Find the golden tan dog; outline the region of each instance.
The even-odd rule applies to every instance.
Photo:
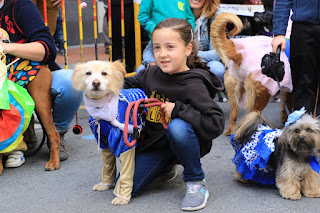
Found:
[[[262,111],[268,103],[270,98],[270,95],[267,88],[253,78],[252,73],[249,74],[242,80],[237,79],[230,75],[229,69],[227,69],[224,78],[224,83],[227,93],[231,109],[231,112],[229,118],[229,124],[227,130],[225,131],[225,135],[230,135],[234,133],[236,125],[237,115],[237,111],[239,107],[241,101],[245,93],[244,103],[245,107],[248,111]],[[242,30],[243,26],[241,20],[235,15],[231,13],[223,13],[218,15],[212,24],[210,34],[213,43],[222,60],[227,67],[231,59],[235,65],[235,66],[239,67],[243,61],[245,56],[244,56],[236,51],[235,44],[231,40],[227,38],[226,33],[226,28],[228,23],[233,24],[233,28],[228,34],[229,36],[233,36],[237,34]],[[281,120],[284,121],[286,120],[287,116],[283,108]],[[292,108],[292,104],[291,102],[289,108]]]
[[[319,174],[312,169],[310,162],[312,160],[311,156],[318,156],[320,148],[320,123],[318,119],[313,118],[308,114],[303,114],[296,122],[286,126],[283,130],[279,130],[280,138],[276,137],[273,141],[275,144],[275,151],[271,154],[267,164],[266,169],[270,168],[270,171],[275,171],[275,183],[281,196],[287,199],[296,200],[301,198],[301,192],[304,196],[311,197],[320,197]],[[264,125],[269,126],[270,122],[259,112],[255,111],[247,114],[241,121],[235,133],[234,139],[240,143],[247,144],[252,140],[254,134],[259,134],[257,130],[259,125]],[[243,179],[244,173],[240,174],[237,170],[235,176],[238,181],[246,183],[252,181]]]
[[[118,108],[111,109],[113,104],[112,100],[117,97],[118,99],[114,101],[118,101],[120,92],[122,88],[126,72],[124,66],[118,61],[113,62],[99,61],[90,61],[86,63],[79,64],[75,67],[72,79],[73,84],[76,89],[84,91],[84,98],[86,107],[90,115],[98,120],[102,119],[123,130],[121,124],[117,124],[111,120],[108,119],[108,115],[102,114],[100,116],[96,116],[100,113],[92,114],[90,110],[89,102],[93,101],[91,105],[95,105],[96,101],[100,103],[99,107],[106,106],[112,110],[107,112],[113,113],[115,109],[117,113]],[[133,183],[133,179],[135,163],[134,159],[135,155],[135,149],[134,147],[123,153],[122,152],[119,158],[121,164],[120,171],[120,176],[115,186],[114,193],[116,197],[112,201],[112,205],[124,205],[130,202]],[[105,149],[102,149],[102,159],[103,163],[102,172],[102,182],[97,184],[93,188],[94,191],[104,191],[109,189],[114,186],[117,171],[116,166],[116,158],[112,153],[109,148]]]

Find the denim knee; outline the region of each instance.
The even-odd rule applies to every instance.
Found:
[[[52,103],[53,115],[53,119],[58,132],[64,132],[68,130],[70,124],[82,101],[83,92],[74,89],[71,80],[71,76],[74,71],[67,69],[63,69],[56,71],[52,72],[52,79],[51,92],[53,101]]]
[[[219,61],[211,61],[207,63],[207,65],[210,69],[210,71],[216,75],[222,82],[224,78],[225,70],[226,70],[224,65]]]
[[[186,140],[188,140],[190,132],[191,129],[192,130],[192,126],[188,123],[181,119],[177,118],[178,119],[174,119],[169,123],[167,131],[167,134],[171,144],[172,142],[175,143],[177,145],[181,144],[184,145]]]
[[[181,119],[173,119],[168,126],[167,133],[169,141],[171,151],[175,154],[180,162],[184,168],[183,175],[183,180],[186,181],[199,180],[203,180],[205,176],[202,168],[200,158],[201,158],[200,153],[200,145],[197,137],[193,129],[192,125],[186,122]]]

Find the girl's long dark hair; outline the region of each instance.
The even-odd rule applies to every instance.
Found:
[[[202,69],[208,70],[208,68],[205,63],[204,64],[198,56],[198,51],[197,46],[194,39],[192,28],[190,24],[187,20],[183,19],[172,18],[168,18],[158,23],[153,32],[159,29],[168,28],[169,28],[179,33],[186,46],[190,43],[192,44],[192,51],[190,55],[188,56],[187,61],[187,66],[191,69],[199,68]]]

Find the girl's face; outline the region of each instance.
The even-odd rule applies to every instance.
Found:
[[[203,7],[206,0],[189,0],[190,7],[194,10],[194,9],[199,10],[201,10]]]
[[[187,57],[191,54],[192,48],[192,43],[186,46],[179,33],[169,28],[163,28],[154,31],[152,36],[153,42],[153,46],[155,59],[158,65],[162,71],[166,73],[171,74],[177,73],[185,71],[190,69],[186,66]]]

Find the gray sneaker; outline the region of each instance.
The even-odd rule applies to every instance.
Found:
[[[60,161],[64,161],[67,160],[69,156],[68,151],[66,146],[66,142],[64,138],[64,136],[66,132],[62,132],[64,133],[60,133],[60,140],[59,155]],[[51,151],[50,142],[51,141],[47,141],[47,145],[50,152]]]
[[[185,211],[192,211],[199,210],[205,207],[209,196],[209,192],[208,191],[205,187],[206,183],[205,180],[201,180],[203,181],[187,181],[186,184],[186,194],[182,201],[181,205],[181,209]]]

